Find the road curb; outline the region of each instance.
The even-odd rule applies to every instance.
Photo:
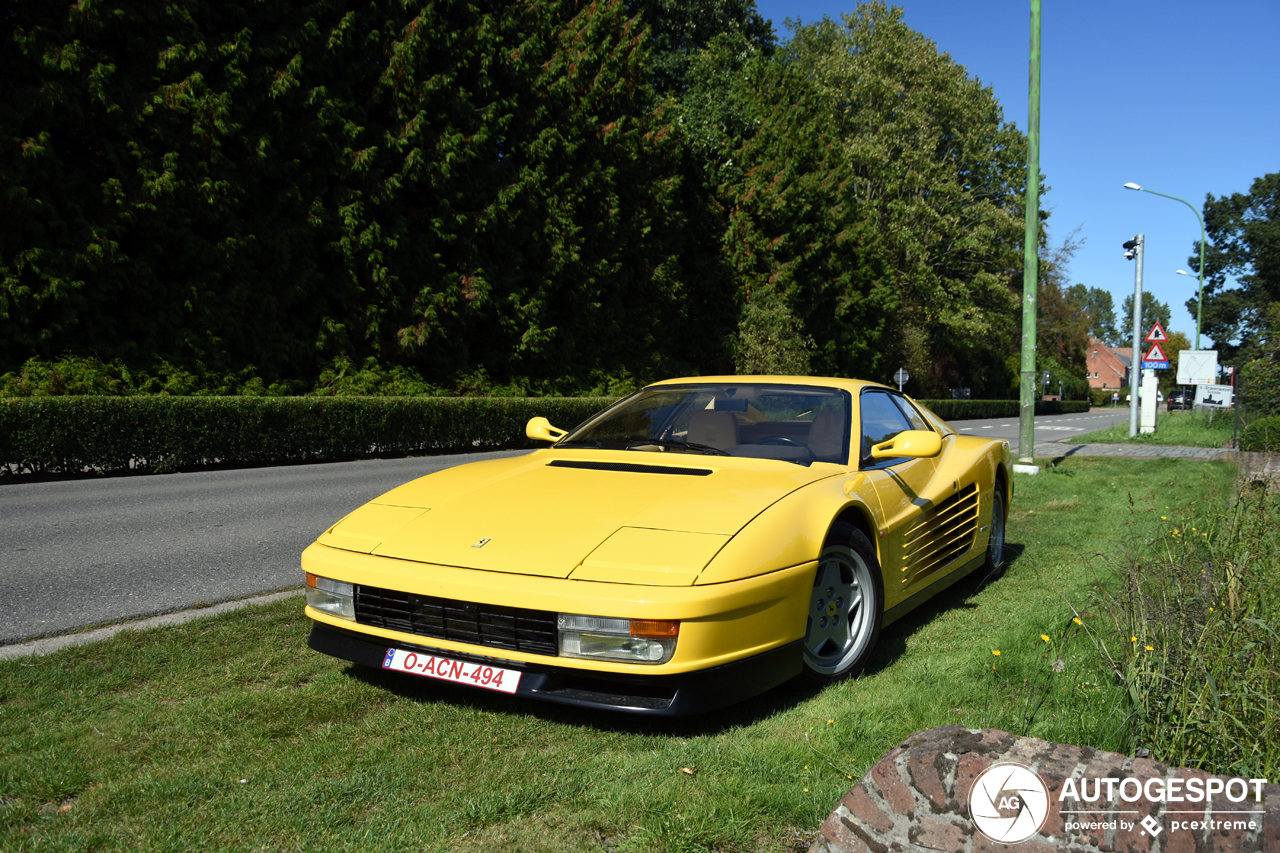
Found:
[[[209,606],[174,612],[139,620],[112,625],[80,633],[67,634],[4,646],[0,646],[0,660],[5,660],[31,656],[43,656],[67,647],[84,645],[110,638],[123,631],[132,630],[145,630],[153,628],[181,625],[197,619],[273,602],[286,598],[303,595],[301,588],[225,602]]]

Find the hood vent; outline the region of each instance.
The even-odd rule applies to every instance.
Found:
[[[712,473],[711,469],[706,469],[613,462],[597,462],[573,460],[552,460],[547,467],[558,467],[621,472],[699,476],[706,476]]]

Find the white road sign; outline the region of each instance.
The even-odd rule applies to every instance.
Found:
[[[1179,354],[1179,359],[1177,375],[1177,383],[1181,385],[1198,385],[1211,384],[1217,380],[1218,351],[1214,350],[1182,350]]]
[[[1232,386],[1228,385],[1208,384],[1200,384],[1197,389],[1195,406],[1205,406],[1225,409],[1230,407],[1232,394]]]

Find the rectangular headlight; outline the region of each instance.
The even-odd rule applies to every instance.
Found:
[[[679,622],[672,620],[641,620],[562,613],[557,615],[560,656],[646,664],[659,664],[667,662],[673,656],[678,639]]]
[[[308,606],[325,613],[339,618],[354,621],[354,588],[353,584],[318,576],[308,572],[306,576],[306,597]]]

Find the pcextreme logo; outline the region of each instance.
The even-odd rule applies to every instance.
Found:
[[[993,841],[1005,843],[1019,843],[1036,834],[1043,826],[1049,810],[1049,798],[1048,787],[1040,776],[1029,768],[1015,763],[1004,763],[991,766],[977,777],[970,793],[970,814],[977,828]]]

